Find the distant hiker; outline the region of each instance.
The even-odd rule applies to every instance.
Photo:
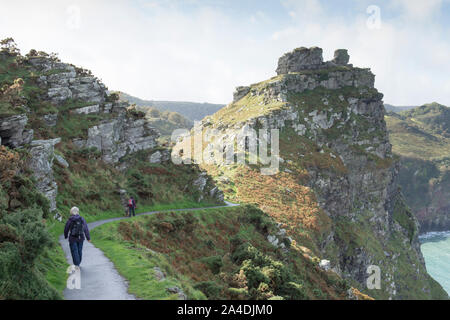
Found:
[[[133,197],[129,197],[131,198],[128,201],[128,207],[129,213],[129,217],[133,216],[131,215],[135,216],[135,211],[137,207],[136,204],[135,199]]]
[[[74,265],[79,267],[82,260],[82,256],[83,242],[86,238],[90,243],[90,235],[87,224],[84,218],[79,215],[79,210],[77,207],[73,207],[70,211],[70,217],[65,225],[64,234],[65,239],[69,238],[69,244]]]

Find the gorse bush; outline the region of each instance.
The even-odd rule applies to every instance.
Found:
[[[212,281],[203,281],[205,282],[200,282],[194,285],[194,288],[204,293],[208,299],[212,300],[216,300],[221,298],[222,296],[222,292],[225,288],[216,282]]]
[[[240,264],[240,268],[239,272],[243,277],[245,285],[247,298],[252,299],[268,299],[277,296],[281,296],[287,299],[305,299],[307,295],[301,283],[296,274],[292,272],[280,261],[259,251],[259,250],[249,243],[242,243],[232,254],[232,259],[235,263]]]
[[[44,275],[35,267],[36,260],[46,249],[51,247],[53,243],[42,219],[42,210],[35,208],[32,208],[21,211],[17,211],[3,216],[0,221],[0,290],[2,298],[7,299],[56,299],[60,297],[58,292],[48,284]]]
[[[0,298],[7,299],[55,299],[60,297],[58,292],[46,281],[45,275],[40,272],[36,266],[36,259],[54,244],[44,224],[44,218],[49,215],[49,201],[35,189],[35,184],[23,167],[24,162],[19,153],[11,151],[1,145],[0,150],[0,274]]]
[[[223,265],[222,258],[222,257],[217,255],[215,256],[206,257],[200,260],[203,262],[209,267],[213,274],[218,274]]]
[[[265,234],[269,233],[269,231],[273,230],[275,226],[274,222],[266,215],[260,210],[254,206],[250,205],[245,205],[244,207],[247,214],[241,217],[241,221],[244,223],[249,223],[254,225],[257,230]]]
[[[0,146],[0,193],[2,196],[0,200],[0,218],[7,213],[15,210],[28,208],[34,206],[41,208],[44,218],[48,217],[50,204],[47,198],[42,194],[36,190],[34,181],[31,176],[31,174],[27,172],[24,165],[24,161],[19,153],[14,152],[3,146]]]

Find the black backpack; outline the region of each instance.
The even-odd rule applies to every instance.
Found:
[[[84,230],[83,229],[83,222],[80,216],[78,219],[74,220],[72,223],[70,231],[70,235],[75,238],[80,239],[82,238]]]

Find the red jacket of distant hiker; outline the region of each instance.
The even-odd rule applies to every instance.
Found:
[[[136,203],[134,199],[129,199],[128,202],[128,207],[132,208],[136,208]]]
[[[84,218],[78,215],[76,215],[70,217],[65,225],[64,234],[65,239],[69,238],[69,242],[82,242],[85,240],[85,236],[88,241],[90,241],[90,235],[88,227],[86,222]],[[83,223],[83,231],[84,231],[80,239],[79,239],[75,237],[71,237],[73,236],[68,234],[71,228],[71,224],[78,219],[81,219]]]

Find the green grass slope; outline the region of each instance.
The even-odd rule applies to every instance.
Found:
[[[189,299],[345,299],[350,286],[332,271],[327,272],[320,269],[318,265],[318,259],[286,238],[280,238],[285,244],[284,249],[276,247],[267,241],[267,236],[277,232],[277,226],[272,218],[260,210],[250,206],[182,212],[166,212],[103,225],[93,231],[93,241],[115,264],[119,271],[129,282],[129,291],[141,299],[177,299],[177,295],[169,292],[167,288],[176,286],[182,289]],[[157,280],[154,267],[160,268],[165,275],[165,279]]]

